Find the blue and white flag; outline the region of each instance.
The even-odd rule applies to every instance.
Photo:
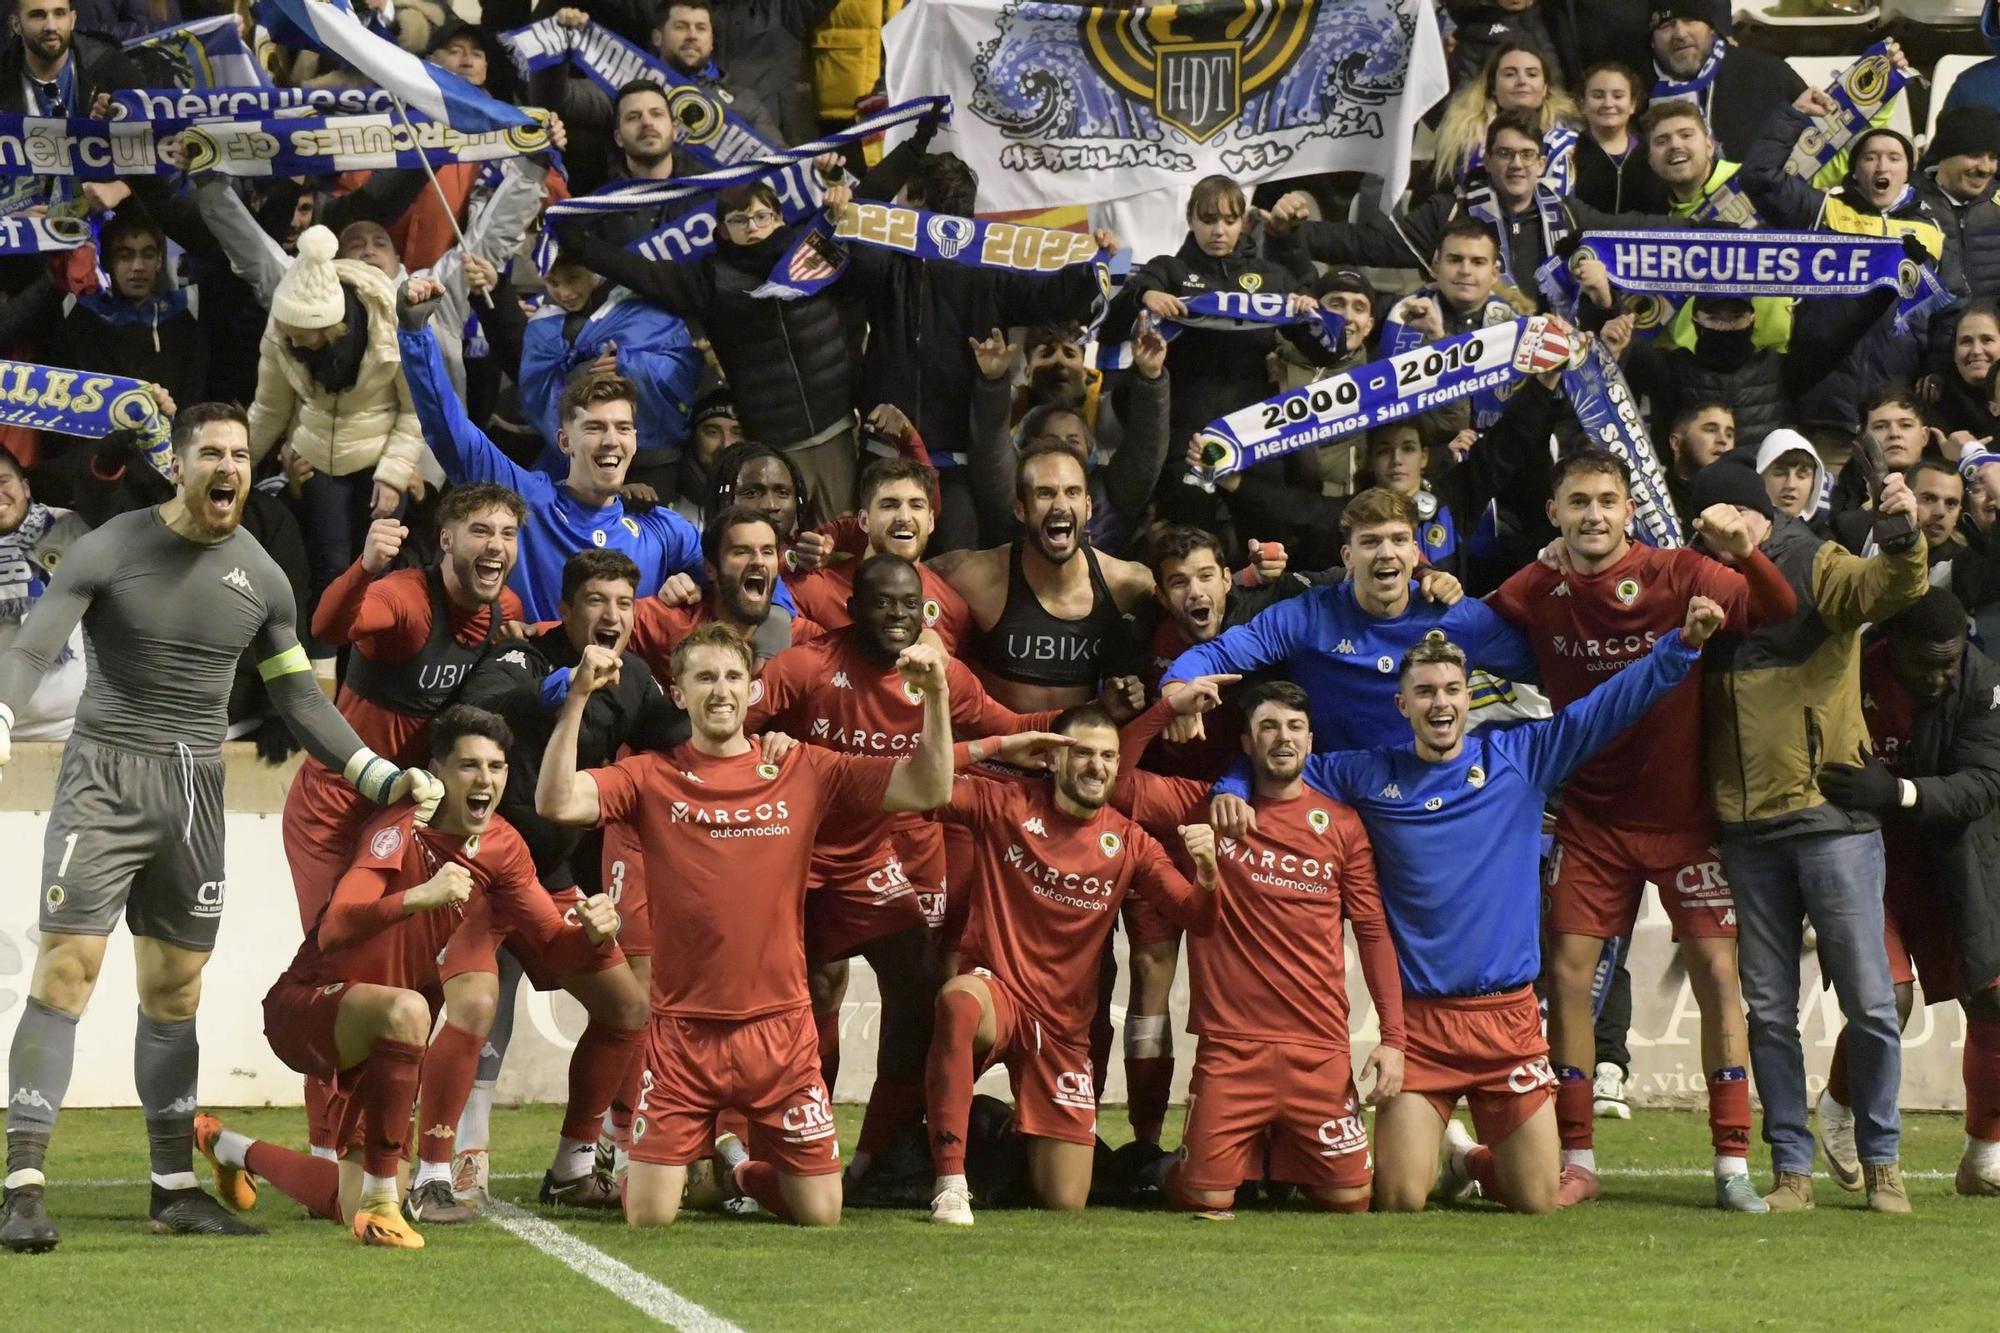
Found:
[[[454,74],[428,62],[366,28],[346,0],[263,0],[262,14],[280,40],[337,55],[369,79],[430,118],[469,134],[529,126],[535,123],[523,110],[498,100]]]
[[[196,20],[152,32],[123,43],[123,50],[147,76],[179,88],[202,89],[230,86],[270,86],[268,73],[244,39],[234,13]]]
[[[1289,296],[1279,293],[1227,291],[1196,294],[1180,298],[1188,314],[1162,317],[1157,322],[1163,340],[1171,343],[1185,327],[1225,331],[1250,331],[1280,328],[1303,328],[1329,356],[1339,357],[1343,351],[1344,318],[1315,304],[1309,312],[1292,314]],[[1099,370],[1124,370],[1132,364],[1131,342],[1114,344],[1100,343],[1097,360]],[[1074,236],[1078,233],[1054,233]]]
[[[1204,466],[1189,474],[1199,485],[1297,450],[1324,444],[1387,422],[1431,411],[1477,392],[1500,389],[1524,377],[1561,368],[1575,356],[1575,343],[1569,327],[1547,316],[1531,316],[1458,335],[1318,380],[1239,410],[1208,424],[1201,432]]]
[[[682,129],[676,146],[712,170],[775,152],[779,146],[768,141],[731,109],[727,94],[684,77],[650,54],[592,21],[578,28],[565,27],[553,16],[499,35],[499,41],[509,51],[523,78],[559,63],[572,62],[609,95],[634,78],[653,78],[666,88],[670,114]]]
[[[135,431],[149,462],[165,476],[170,471],[170,425],[141,381],[125,377],[0,359],[0,422],[89,438],[100,438],[122,430]]]
[[[93,234],[90,225],[81,219],[67,216],[48,215],[40,217],[0,216],[0,255],[18,255],[41,254],[69,251],[92,242]]]
[[[387,91],[376,88],[323,88],[228,86],[196,89],[164,88],[119,89],[109,92],[109,113],[112,120],[184,121],[265,119],[287,115],[335,116],[394,113],[396,99]]]
[[[407,126],[398,115],[356,116],[206,123],[187,126],[181,137],[187,170],[191,174],[211,171],[235,177],[316,176],[363,170],[388,170],[420,167],[427,160],[433,168],[454,163],[497,161],[551,148],[546,130],[536,122],[525,128],[468,135],[431,120],[414,120]],[[165,136],[170,123],[153,126]]]
[[[1824,90],[1838,108],[1832,115],[1815,118],[1794,149],[1786,167],[1791,173],[1809,180],[1833,161],[1848,144],[1868,128],[1873,118],[1903,90],[1910,76],[1892,64],[1885,40],[1868,47],[1853,63],[1838,73]]]
[[[1384,207],[1392,205],[1405,186],[1418,119],[1449,91],[1433,0],[1235,0],[1231,3],[1093,7],[1031,0],[927,0],[906,6],[883,29],[889,97],[898,101],[919,92],[949,92],[965,115],[933,144],[979,166],[981,210],[1041,210],[1052,196],[1077,204],[1100,204],[1158,190],[1181,192],[1203,174],[1224,173],[1244,185],[1329,171],[1366,171],[1384,177]]]

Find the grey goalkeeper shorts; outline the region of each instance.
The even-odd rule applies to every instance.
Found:
[[[45,838],[39,925],[42,932],[102,936],[113,932],[122,913],[132,933],[201,952],[213,950],[224,902],[223,767],[220,759],[197,759],[185,750],[175,756],[149,755],[72,737],[65,746]]]

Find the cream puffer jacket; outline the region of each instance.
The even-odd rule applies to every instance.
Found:
[[[357,293],[368,315],[367,344],[355,386],[338,394],[325,392],[287,348],[274,320],[268,323],[261,342],[256,398],[249,410],[249,439],[254,458],[260,462],[274,443],[283,438],[316,470],[339,477],[371,469],[376,479],[405,492],[418,474],[427,447],[400,366],[393,282],[376,268],[356,261],[334,260],[340,282]]]

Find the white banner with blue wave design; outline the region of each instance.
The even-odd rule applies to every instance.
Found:
[[[336,55],[354,66],[361,74],[432,119],[470,134],[528,127],[534,123],[524,110],[500,101],[451,72],[426,61],[365,27],[347,0],[267,0],[261,14],[277,40]]]
[[[1431,0],[1224,0],[1198,5],[1103,9],[1028,0],[927,0],[906,7],[883,29],[890,100],[949,93],[961,113],[932,149],[953,151],[979,167],[981,210],[1041,210],[1053,202],[1097,204],[1158,190],[1182,191],[1204,174],[1225,173],[1247,187],[1263,180],[1329,171],[1368,171],[1385,177],[1385,201],[1394,201],[1405,185],[1417,119],[1449,89]]]
[[[195,89],[229,86],[269,86],[271,80],[242,34],[237,18],[233,13],[195,20],[149,33],[122,44],[127,56],[153,84]]]

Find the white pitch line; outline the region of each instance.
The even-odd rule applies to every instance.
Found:
[[[1713,1171],[1693,1168],[1600,1167],[1596,1173],[1601,1177],[1627,1178],[1710,1179]],[[134,1178],[84,1178],[58,1180],[56,1184],[63,1187],[109,1188],[114,1187],[133,1187],[148,1184],[150,1180]],[[1954,1178],[1955,1172],[1937,1170],[1907,1170],[1902,1173],[1908,1180],[1946,1180]],[[496,1181],[541,1180],[543,1172],[493,1172],[488,1179]],[[1831,1179],[1826,1172],[1815,1172],[1815,1179]]]
[[[505,1201],[493,1200],[483,1209],[483,1216],[516,1237],[567,1266],[658,1322],[691,1333],[744,1333],[739,1327],[675,1292],[672,1288],[610,1256],[564,1230]]]

